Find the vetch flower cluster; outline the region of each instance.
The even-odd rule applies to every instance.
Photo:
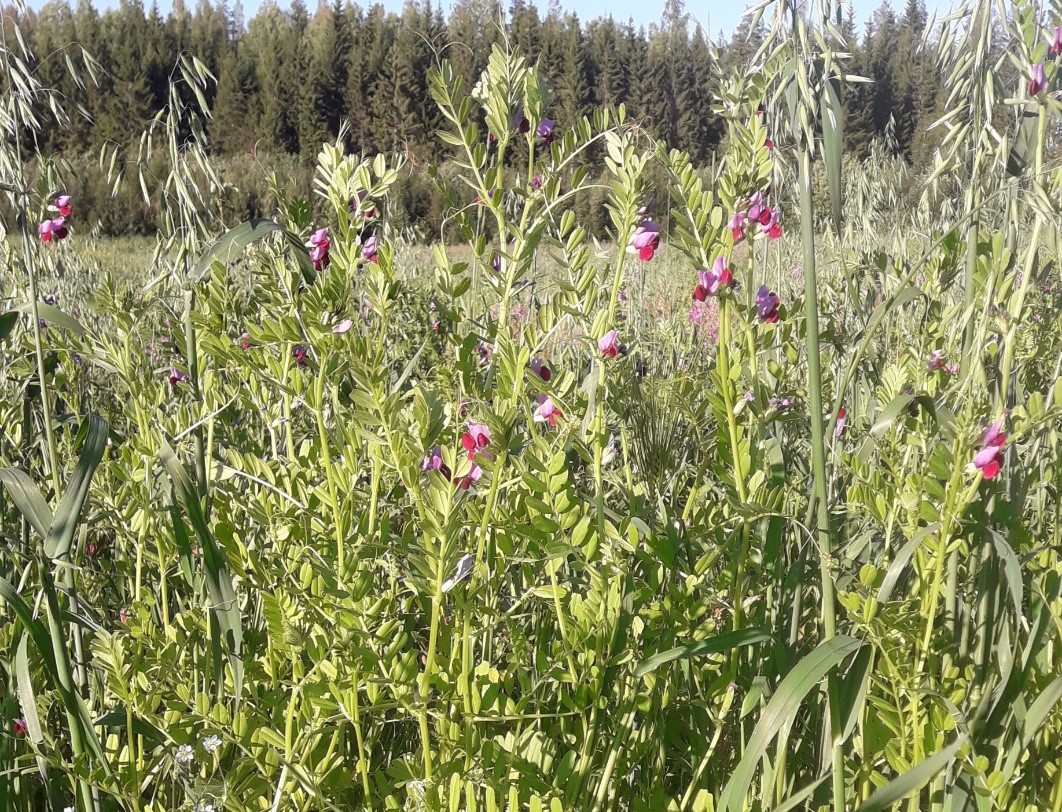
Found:
[[[38,231],[39,237],[44,244],[65,239],[69,233],[65,222],[72,214],[72,197],[68,195],[59,195],[54,200],[52,204],[48,206],[48,211],[55,213],[57,216],[46,220],[40,224]]]
[[[758,227],[760,232],[772,240],[778,240],[782,235],[782,229],[779,212],[766,204],[762,193],[756,192],[750,199],[746,209],[736,212],[729,221],[729,227],[735,245],[744,240],[750,227]]]

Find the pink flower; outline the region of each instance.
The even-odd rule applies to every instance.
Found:
[[[763,213],[764,209],[762,193],[756,192],[751,196],[746,214],[747,217],[750,222],[759,222],[760,218]]]
[[[711,270],[697,272],[698,283],[693,293],[694,301],[704,302],[709,296],[715,296],[734,286],[735,282],[733,275],[728,266],[728,259],[723,256],[718,256],[715,261]]]
[[[327,228],[322,228],[313,232],[305,246],[310,249],[310,256],[314,269],[319,272],[326,268],[330,263],[329,253],[330,247]]]
[[[468,454],[468,459],[473,460],[477,452],[481,452],[490,445],[491,440],[490,429],[485,425],[468,422],[468,432],[463,435],[461,439],[462,446]],[[484,452],[486,457],[490,458],[489,453]]]
[[[1003,426],[1002,421],[997,421],[990,425],[984,436],[981,450],[974,457],[972,466],[981,472],[983,479],[992,480],[1000,471],[1000,462],[997,456],[1006,444],[1007,436],[1002,430]]]
[[[339,335],[349,332],[353,325],[353,321],[350,319],[345,319],[333,327],[332,332]]]
[[[25,719],[20,717],[13,720],[12,723],[12,731],[15,736],[20,738],[26,736],[29,730],[28,725]]]
[[[369,237],[362,246],[362,257],[367,260],[375,264],[378,264],[378,251],[377,240],[375,235]]]
[[[845,436],[847,428],[846,423],[847,414],[845,408],[841,407],[838,412],[835,433],[835,438],[841,438]]]
[[[57,213],[64,219],[70,217],[72,213],[72,197],[69,195],[59,195],[54,199],[53,203],[49,205],[48,210]]]
[[[252,345],[251,336],[246,331],[240,335],[238,339],[239,345],[243,350],[247,350],[251,349]]]
[[[1047,89],[1048,84],[1044,68],[1042,64],[1036,64],[1031,67],[1030,75],[1029,90],[1029,96],[1036,96]]]
[[[618,342],[618,332],[614,329],[609,331],[598,340],[598,348],[604,358],[613,359],[617,358],[619,353]]]
[[[534,418],[535,422],[548,422],[551,427],[557,427],[557,421],[563,417],[561,410],[557,408],[548,396],[543,395],[540,399],[539,405],[535,411]]]
[[[776,240],[782,236],[782,228],[777,210],[768,210],[769,216],[766,222],[763,221],[763,217],[761,215],[761,230],[766,233],[769,239]]]
[[[292,357],[299,367],[306,367],[308,362],[307,363],[308,350],[304,347],[300,345],[296,345],[292,350]]]
[[[471,486],[479,481],[482,475],[482,470],[479,465],[473,464],[468,474],[460,478],[457,483],[459,488],[465,491],[469,490]]]
[[[530,365],[532,370],[542,381],[547,383],[551,380],[552,374],[548,366],[539,358],[536,358],[532,360]]]
[[[171,367],[171,371],[169,377],[169,382],[171,387],[175,387],[179,384],[189,382],[189,376],[175,367]]]
[[[38,233],[40,238],[43,243],[47,243],[64,239],[68,236],[68,230],[65,225],[65,217],[60,216],[53,219],[47,220],[41,223],[38,229]]]
[[[1050,47],[1050,52],[1051,56],[1056,58],[1062,54],[1062,26],[1057,26],[1054,28],[1052,41]]]
[[[736,212],[729,221],[729,227],[735,245],[739,243],[745,239],[745,230],[747,223],[747,213],[743,211],[741,212]]]
[[[774,143],[771,138],[767,138],[764,143],[764,145],[768,151],[774,151]]]
[[[637,253],[641,261],[648,262],[653,258],[660,244],[659,226],[652,221],[647,219],[635,229],[628,246],[628,252]]]
[[[758,317],[765,323],[774,323],[778,321],[780,298],[765,285],[760,287],[755,297],[755,303]]]

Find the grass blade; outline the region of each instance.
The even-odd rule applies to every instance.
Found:
[[[703,641],[673,648],[656,654],[641,662],[634,671],[635,677],[641,677],[674,660],[691,658],[704,655],[721,653],[739,647],[772,640],[773,636],[763,629],[742,629],[719,635]]]
[[[757,767],[771,742],[786,721],[790,721],[807,695],[816,687],[826,674],[863,645],[862,641],[841,634],[825,641],[798,663],[782,681],[760,718],[737,766],[719,799],[718,808],[721,812],[740,812]]]
[[[882,812],[920,789],[951,763],[966,740],[966,734],[960,734],[952,744],[917,765],[907,772],[882,787],[858,808],[857,812]]]
[[[106,447],[109,429],[108,424],[97,415],[89,414],[80,430],[85,437],[80,458],[57,508],[45,539],[44,552],[51,559],[64,559],[68,554],[81,513],[87,500],[92,478],[103,457]]]

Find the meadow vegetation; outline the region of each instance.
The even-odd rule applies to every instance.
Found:
[[[717,75],[712,113],[726,130],[725,151],[710,169],[650,134],[619,105],[559,124],[541,70],[504,40],[473,84],[441,60],[428,81],[452,171],[433,176],[452,240],[419,247],[390,222],[389,202],[406,156],[352,152],[341,137],[320,147],[309,201],[273,174],[267,215],[222,230],[215,192],[224,185],[201,126],[210,71],[190,55],[175,68],[166,103],[111,180],[120,192],[151,174],[159,241],[99,242],[66,167],[33,139],[45,119],[64,127],[72,98],[41,84],[29,45],[5,27],[0,183],[9,217],[0,270],[0,808],[15,810],[399,810],[977,810],[1062,811],[1062,376],[1059,126],[1060,11],[980,0],[941,22],[926,50],[947,89],[932,171],[916,182],[884,141],[857,160],[844,149],[844,101],[862,82],[850,69],[839,7],[824,0],[808,16],[771,2],[751,12],[765,32],[749,66]],[[578,200],[604,199],[608,239],[599,242],[581,220]],[[66,63],[74,85],[93,81],[76,53]]]

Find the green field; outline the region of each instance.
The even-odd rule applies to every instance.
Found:
[[[555,132],[538,70],[517,52],[498,47],[472,98],[442,62],[430,81],[460,189],[445,217],[459,240],[417,245],[389,217],[404,157],[354,155],[340,143],[321,147],[311,203],[278,186],[270,216],[221,229],[197,201],[212,158],[174,107],[154,146],[167,162],[158,238],[96,239],[92,213],[60,192],[60,168],[16,138],[4,142],[0,182],[16,217],[0,249],[0,811],[556,810],[1062,811],[1062,376],[1059,106],[1062,29],[1021,4],[996,17],[986,0],[940,30],[939,66],[950,90],[935,166],[918,178],[882,144],[863,161],[842,153],[843,98],[855,91],[826,8],[814,23],[780,12],[754,65],[718,75],[727,146],[710,172],[612,109]],[[5,47],[4,122],[32,133],[46,93],[20,51]],[[599,242],[577,217],[583,200],[607,194],[610,238]],[[1023,73],[1004,87],[1003,59]]]

